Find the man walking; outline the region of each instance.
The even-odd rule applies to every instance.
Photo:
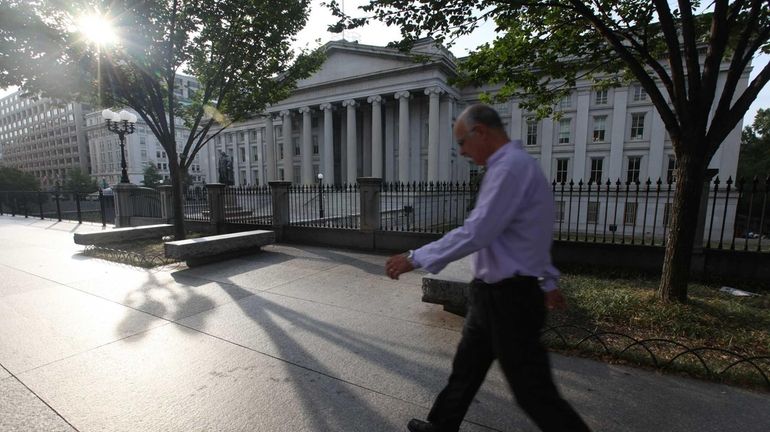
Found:
[[[540,332],[545,320],[546,308],[564,307],[564,300],[556,285],[559,273],[551,264],[550,251],[553,233],[554,205],[550,187],[537,163],[522,147],[521,140],[510,141],[497,111],[486,105],[479,104],[467,108],[456,121],[454,131],[461,153],[486,169],[475,207],[462,226],[453,230],[440,239],[409,253],[389,257],[385,272],[394,279],[416,267],[436,274],[449,263],[472,253],[473,278],[471,285],[467,316],[448,382],[435,401],[426,422],[412,418],[407,427],[411,432],[453,432],[457,431],[493,360],[498,360],[519,405],[543,431],[589,431],[581,418],[559,394],[553,382],[547,353],[540,341]]]

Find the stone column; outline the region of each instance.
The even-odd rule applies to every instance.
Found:
[[[226,186],[225,184],[217,183],[210,183],[206,185],[207,189],[208,202],[210,221],[210,223],[213,227],[215,232],[218,234],[222,233],[224,225],[225,219],[224,199],[223,197]]]
[[[173,188],[171,185],[161,185],[157,187],[160,194],[161,213],[161,217],[165,223],[169,223],[173,218],[172,192]]]
[[[662,118],[656,109],[652,109],[652,118],[650,130],[650,150],[647,168],[648,177],[654,182],[658,179],[666,180],[663,177],[664,155],[665,134],[666,130]],[[643,182],[644,178],[640,178]],[[645,177],[641,174],[640,177]]]
[[[280,181],[274,181],[269,183],[271,189],[272,207],[272,221],[273,229],[276,234],[276,240],[281,242],[283,230],[283,227],[289,224],[289,188],[292,182]]]
[[[395,93],[394,98],[399,100],[399,123],[398,146],[398,179],[401,183],[410,181],[409,134],[410,136],[409,113],[409,102],[410,94],[407,90],[401,92]]]
[[[293,182],[294,175],[293,174],[294,147],[292,141],[292,114],[290,110],[280,111],[283,118],[283,123],[282,128],[284,156],[283,160],[284,176],[285,181]]]
[[[619,88],[614,90],[614,97],[613,112],[611,124],[611,143],[608,178],[613,182],[621,178],[623,166],[623,153],[625,138],[625,129],[627,110],[628,88]]]
[[[301,162],[301,180],[302,184],[314,184],[312,165],[312,149],[311,116],[311,109],[308,107],[299,108],[299,112],[302,113],[303,118],[302,127],[302,139]]]
[[[357,160],[356,137],[356,101],[351,99],[343,101],[343,106],[347,108],[346,134],[347,148],[347,182],[351,184],[356,183],[357,173]]]
[[[577,109],[575,119],[576,123],[575,128],[576,132],[575,141],[573,173],[572,177],[576,182],[580,180],[587,181],[588,177],[586,176],[588,127],[589,122],[590,96],[591,93],[589,88],[579,89],[577,96]]]
[[[253,158],[252,154],[251,149],[252,144],[250,136],[250,131],[248,128],[244,130],[245,135],[244,140],[245,161],[244,165],[246,184],[249,185],[253,185],[256,179],[253,177],[252,168]]]
[[[322,172],[329,183],[333,184],[335,183],[334,162],[333,124],[332,109],[332,103],[325,103],[320,105],[320,109],[322,109],[324,113],[323,158],[323,162],[321,165],[320,172]]]
[[[272,115],[268,113],[265,123],[266,127],[265,132],[266,162],[266,173],[265,182],[276,181],[276,162],[275,151],[274,128]]]
[[[115,228],[129,227],[131,226],[130,222],[133,215],[133,207],[131,197],[132,191],[138,188],[138,186],[130,183],[118,183],[113,188],[115,199]]]
[[[394,146],[395,136],[395,107],[393,103],[387,103],[385,107],[385,151],[384,155],[385,161],[385,181],[391,182],[395,181],[394,167],[395,161],[395,150]]]
[[[444,91],[438,87],[432,87],[425,89],[424,93],[429,96],[429,114],[428,137],[428,181],[439,181],[439,124],[440,96]]]
[[[382,178],[364,177],[357,178],[360,189],[359,195],[360,199],[361,219],[360,230],[370,232],[380,229],[380,195]]]
[[[372,106],[372,158],[371,162],[372,168],[372,177],[378,178],[382,178],[383,152],[382,127],[382,113],[381,109],[382,97],[378,95],[370,96],[367,100]]]

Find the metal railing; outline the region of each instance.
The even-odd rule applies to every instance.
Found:
[[[146,187],[140,187],[130,191],[130,198],[133,211],[133,216],[152,218],[161,218],[161,204],[160,193],[154,189]]]
[[[222,195],[224,202],[224,213],[225,221],[231,223],[265,225],[272,225],[272,199],[270,187],[266,185],[262,186],[245,186],[229,187],[225,188]]]
[[[557,240],[640,245],[665,246],[670,218],[672,213],[675,184],[671,181],[664,182],[660,179],[654,182],[648,179],[644,182],[634,182],[608,181],[604,183],[584,182],[551,182],[556,206],[555,236]],[[770,215],[768,197],[768,181],[755,180],[749,183],[741,179],[736,183],[730,178],[722,183],[718,177],[712,180],[708,199],[704,235],[704,247],[708,248],[753,250],[757,251],[770,250],[768,219]]]
[[[293,185],[289,187],[289,219],[291,225],[302,226],[334,228],[353,229],[359,229],[361,215],[359,189],[358,184],[343,184],[339,185],[325,184],[314,184],[312,185]]]
[[[8,214],[12,216],[36,217],[42,219],[68,220],[72,221],[101,223],[104,227],[107,223],[114,223],[114,202],[112,194],[105,196],[101,192],[88,194],[79,192],[59,190],[61,191],[0,191],[0,215]]]
[[[462,224],[473,206],[479,186],[475,183],[444,182],[434,183],[403,183],[395,182],[382,184],[380,199],[381,203],[380,224],[381,229],[385,231],[399,231],[437,233],[442,234]]]
[[[193,189],[184,191],[183,204],[184,219],[189,221],[202,222],[209,222],[210,220],[208,197],[208,193],[206,188],[197,187]]]

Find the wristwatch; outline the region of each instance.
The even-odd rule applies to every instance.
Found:
[[[410,265],[414,266],[412,267],[417,267],[417,266],[414,261],[414,250],[409,250],[405,256]]]

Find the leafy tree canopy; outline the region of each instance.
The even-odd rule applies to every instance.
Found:
[[[770,175],[770,109],[760,109],[757,113],[753,125],[744,128],[742,135],[742,140],[741,151],[738,168],[738,177],[744,178],[747,181],[752,181],[755,177],[761,182],[766,180]]]
[[[143,178],[142,182],[144,186],[152,188],[156,188],[162,183],[163,177],[158,171],[156,167],[153,163],[148,163],[145,168],[143,172]]]
[[[38,179],[31,174],[27,173],[15,168],[0,166],[0,191],[38,191],[40,186]]]
[[[70,170],[65,185],[65,189],[69,191],[84,193],[90,193],[98,190],[98,186],[96,180],[92,178],[78,167],[77,167]]]

